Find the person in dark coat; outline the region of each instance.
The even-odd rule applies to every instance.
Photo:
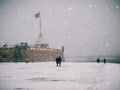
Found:
[[[97,63],[101,62],[100,61],[99,57],[97,60]]]
[[[57,67],[59,63],[59,58],[57,56],[56,61]]]
[[[103,60],[105,65],[106,62],[106,59]]]
[[[61,63],[62,59],[60,55],[58,59],[59,66],[61,66]]]

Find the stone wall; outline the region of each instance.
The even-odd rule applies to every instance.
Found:
[[[55,60],[57,56],[59,56],[63,57],[63,53],[61,49],[57,49],[45,48],[29,48],[27,51],[27,57],[30,62],[35,62],[48,61],[54,61]]]
[[[0,48],[0,62],[11,62],[9,61],[16,62],[27,62],[25,61],[32,62],[40,62],[49,61],[53,61],[57,58],[55,57],[61,56],[63,58],[64,57],[63,54],[63,50],[62,49],[58,49],[46,48],[27,48],[27,50],[23,50],[21,49],[20,48],[19,53],[17,53],[19,57],[15,57],[15,54],[17,49],[15,48]]]

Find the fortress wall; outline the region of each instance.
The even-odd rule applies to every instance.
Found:
[[[53,61],[57,58],[55,57],[61,56],[63,58],[64,57],[62,49],[58,49],[46,48],[29,48],[26,50],[20,50],[19,52],[19,56],[21,57],[17,58],[17,60],[18,61],[26,61],[26,60],[30,62],[40,62],[49,61]],[[0,48],[0,61],[6,62],[7,60],[7,62],[14,61],[16,60],[16,58],[14,58],[14,54],[16,49],[14,48]],[[7,55],[6,56],[6,57],[3,58],[3,54]]]
[[[31,63],[32,61],[35,62],[48,61],[54,61],[55,60],[57,56],[59,56],[63,57],[63,53],[61,49],[57,49],[45,48],[30,48],[27,52],[27,57]]]

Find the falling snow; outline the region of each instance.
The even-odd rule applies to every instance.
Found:
[[[118,9],[120,8],[119,6],[118,6],[115,7]]]
[[[71,11],[72,9],[72,7],[69,7],[68,10]]]
[[[109,47],[109,43],[106,43],[106,47]]]
[[[89,4],[89,8],[92,8],[94,6],[91,4]]]

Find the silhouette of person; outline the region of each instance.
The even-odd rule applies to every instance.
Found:
[[[101,62],[100,61],[99,57],[97,60],[97,63]]]
[[[61,66],[61,63],[62,59],[60,55],[58,59],[59,66]]]
[[[105,65],[106,62],[106,59],[103,60]]]
[[[57,56],[56,61],[57,67],[59,63],[59,58]]]

